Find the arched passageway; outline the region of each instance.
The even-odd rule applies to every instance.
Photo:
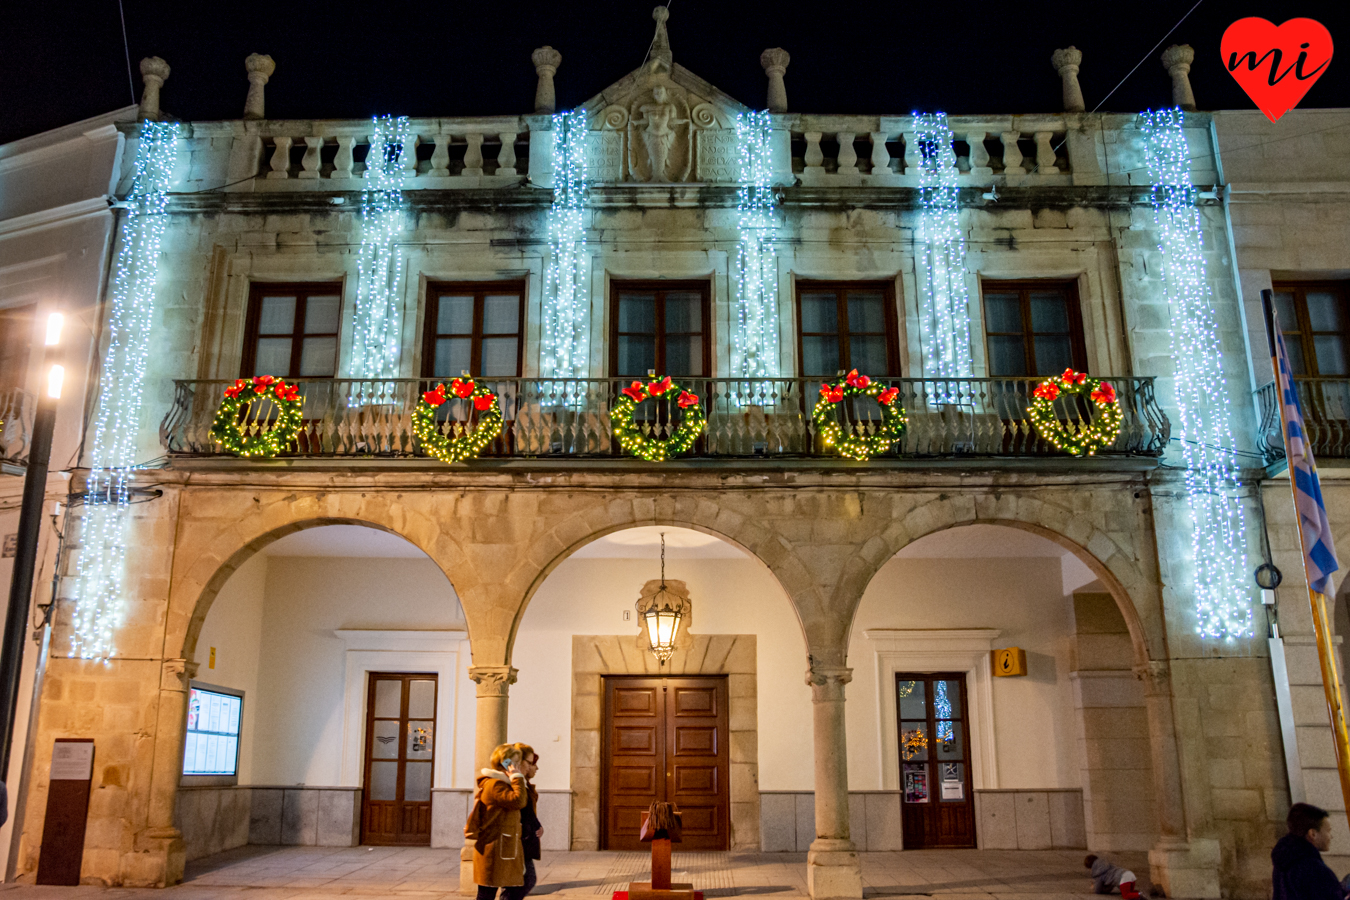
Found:
[[[865,808],[866,832],[853,838],[869,850],[978,846],[985,849],[1038,849],[1149,850],[1157,839],[1146,698],[1133,668],[1141,662],[1118,600],[1077,552],[1023,528],[973,523],[933,532],[905,546],[878,570],[863,595],[854,618],[848,656],[854,671],[848,707],[850,789]],[[992,653],[1002,648],[1018,648],[1009,667],[996,666]]]
[[[430,844],[435,793],[472,785],[472,685],[467,683],[468,643],[463,610],[445,574],[421,549],[389,531],[356,524],[317,524],[281,535],[250,551],[204,600],[190,640],[189,672],[196,671],[189,692],[181,783],[175,811],[190,859],[248,843],[293,845]],[[457,728],[460,708],[467,710],[466,727]]]

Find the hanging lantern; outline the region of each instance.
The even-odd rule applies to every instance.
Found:
[[[666,583],[664,575],[665,551],[665,535],[661,533],[661,578],[659,583],[647,582],[636,605],[637,613],[645,631],[650,650],[662,666],[674,653],[681,623],[687,617],[690,606],[687,590],[681,582]]]

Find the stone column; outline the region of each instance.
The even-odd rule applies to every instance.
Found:
[[[265,119],[265,108],[264,87],[275,70],[275,64],[271,56],[254,53],[246,58],[245,65],[249,86],[244,108],[243,119]]]
[[[768,110],[772,113],[785,113],[788,109],[784,77],[786,69],[790,62],[790,55],[783,48],[769,48],[761,54],[760,61],[768,78],[767,99]]]
[[[480,769],[488,766],[492,750],[506,741],[509,686],[516,681],[518,670],[508,666],[475,666],[468,669],[469,678],[477,684],[476,731],[474,762],[474,774],[475,780]],[[473,844],[467,840],[461,852],[460,893],[471,894],[475,892],[473,877]]]
[[[1179,754],[1174,715],[1170,665],[1167,660],[1152,660],[1134,670],[1144,685],[1159,836],[1158,844],[1149,852],[1151,881],[1171,897],[1220,898],[1219,886],[1220,844],[1215,839],[1190,838],[1186,824]]]
[[[550,114],[556,112],[556,99],[554,77],[562,59],[561,53],[550,46],[546,45],[533,51],[531,58],[538,77],[535,99],[535,114]]]
[[[143,58],[139,66],[143,81],[143,91],[138,116],[142,120],[157,120],[161,118],[160,99],[160,91],[163,84],[170,74],[170,67],[164,60],[158,57]]]
[[[1072,45],[1066,48],[1056,50],[1052,55],[1052,64],[1062,80],[1063,107],[1066,112],[1084,112],[1085,102],[1078,79],[1082,57],[1082,52]]]
[[[137,849],[144,851],[146,871],[136,873],[136,882],[168,887],[181,881],[185,863],[185,848],[181,832],[174,824],[177,791],[182,775],[189,684],[197,669],[197,663],[179,658],[162,660],[147,819],[147,828],[136,837]]]
[[[850,835],[845,716],[845,686],[851,679],[851,668],[828,665],[812,660],[805,679],[812,690],[814,737],[814,797],[816,836],[808,851],[807,889],[814,900],[829,898],[862,898],[862,890],[859,861]]]
[[[1191,111],[1196,110],[1196,101],[1189,80],[1189,72],[1194,59],[1194,51],[1191,46],[1183,44],[1170,46],[1164,50],[1161,56],[1162,64],[1172,78],[1172,86],[1173,104],[1184,110]]]

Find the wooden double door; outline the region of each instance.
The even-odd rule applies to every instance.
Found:
[[[644,814],[654,800],[673,802],[682,813],[683,839],[677,850],[728,850],[730,841],[729,809],[728,690],[725,676],[674,677],[605,676],[602,780],[601,850],[643,850],[650,846],[637,840]]]
[[[435,756],[437,675],[421,673],[369,673],[361,827],[361,843],[380,845],[429,845],[431,832],[431,795]]]
[[[896,694],[902,798],[903,849],[946,848],[974,848],[976,844],[966,681],[962,673],[896,673]]]

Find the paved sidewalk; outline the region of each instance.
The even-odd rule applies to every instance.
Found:
[[[127,900],[330,900],[339,895],[353,899],[387,897],[403,900],[459,900],[457,850],[375,847],[339,848],[262,847],[250,846],[189,863],[184,883],[166,890],[101,888],[94,886],[67,888],[12,884],[0,886],[4,900],[68,897],[87,898],[108,896]],[[945,900],[1063,900],[1092,897],[1086,872],[1082,867],[1083,851],[919,851],[860,854],[866,898],[941,896]],[[783,900],[806,897],[806,854],[675,852],[672,862],[674,880],[691,882],[709,898],[766,895]],[[594,900],[626,888],[629,880],[645,880],[650,857],[645,853],[561,852],[545,854],[534,896],[563,900]],[[1148,885],[1145,853],[1114,855],[1114,859],[1141,874],[1141,889]]]

